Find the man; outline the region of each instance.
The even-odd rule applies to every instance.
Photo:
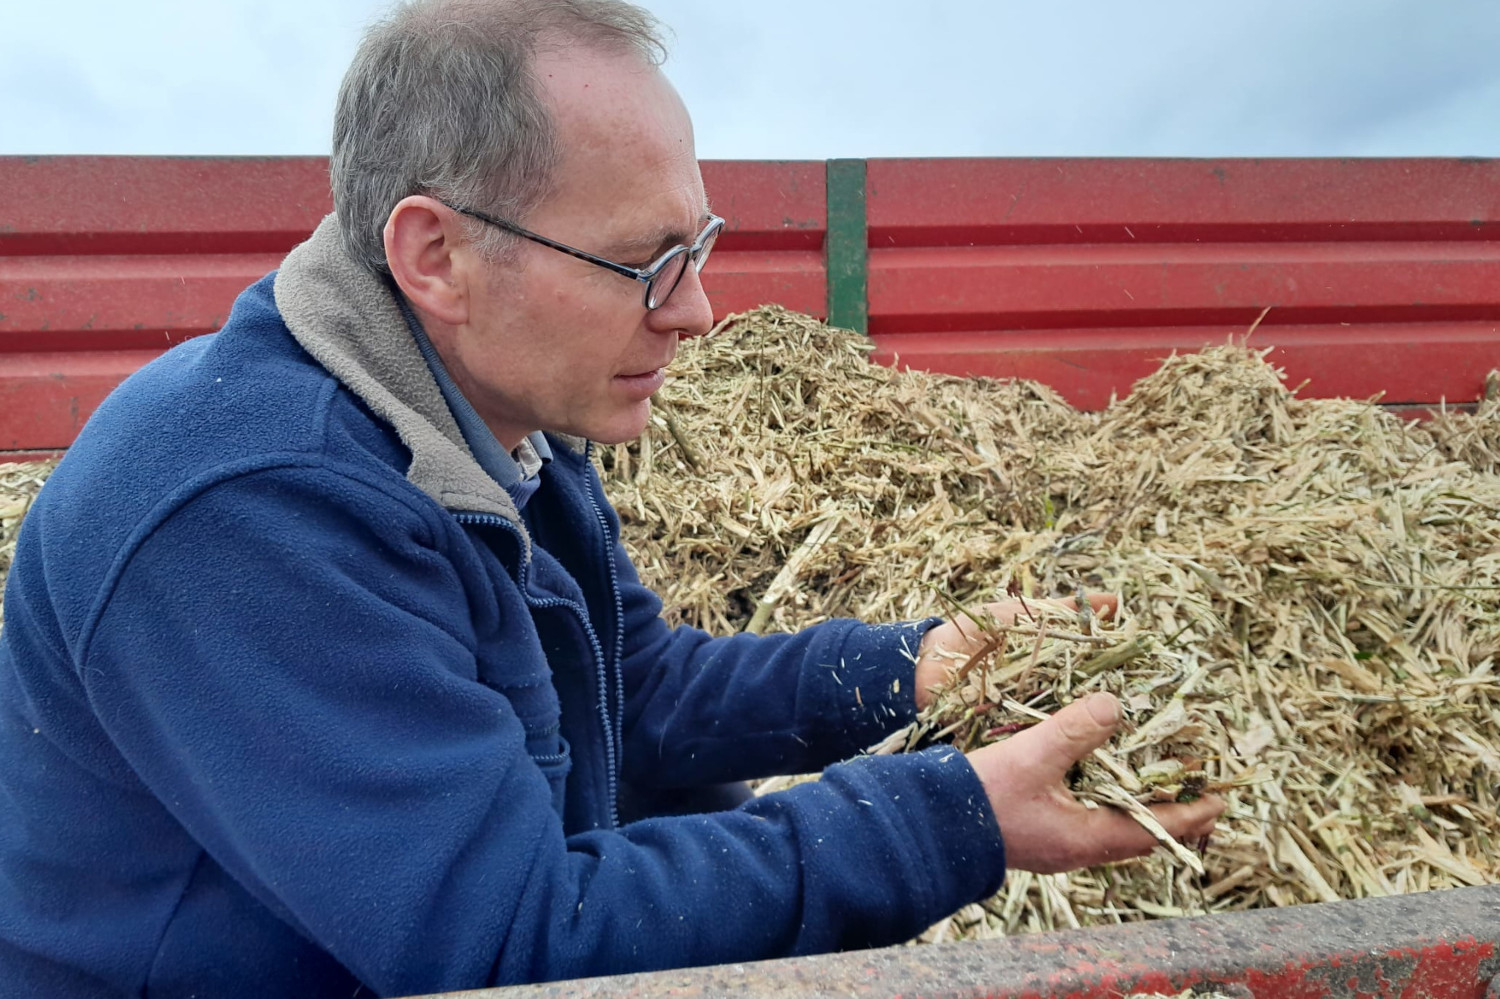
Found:
[[[340,93],[332,171],[337,212],[274,273],[244,292],[222,332],[184,345],[136,375],[102,406],[32,508],[11,573],[0,659],[0,980],[16,996],[338,996],[403,994],[892,944],[1000,886],[1006,864],[1047,872],[1147,852],[1152,838],[1119,812],[1083,809],[1061,786],[1064,772],[1114,731],[1119,706],[1105,695],[1075,704],[1029,732],[966,757],[949,748],[836,764],[908,720],[944,672],[942,651],[972,647],[964,624],[830,622],[794,636],[716,638],[666,626],[623,552],[585,441],[620,442],[638,435],[680,339],[706,333],[712,318],[697,274],[720,224],[708,211],[685,108],[657,68],[652,20],[618,0],[431,0],[400,9],[367,36]],[[645,796],[825,766],[825,779],[717,812],[621,821],[624,785]],[[1182,835],[1206,834],[1220,806],[1211,801],[1159,809],[1163,824]]]

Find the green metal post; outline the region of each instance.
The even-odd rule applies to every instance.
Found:
[[[830,325],[854,330],[861,333],[868,333],[868,251],[866,201],[866,162],[862,159],[832,159],[826,165],[827,214],[826,259],[828,321]]]

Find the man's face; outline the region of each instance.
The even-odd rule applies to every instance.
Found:
[[[643,309],[644,284],[536,243],[522,240],[511,255],[490,264],[469,256],[469,322],[434,334],[434,343],[464,394],[507,449],[536,429],[567,433],[610,444],[633,439],[645,429],[651,399],[682,337],[702,335],[712,326],[712,312],[692,266],[670,298],[653,312]],[[539,53],[534,70],[556,121],[561,158],[551,194],[523,223],[534,232],[616,262],[643,268],[675,244],[691,244],[706,221],[707,207],[687,112],[664,76],[635,56],[597,53],[575,45],[570,53]]]

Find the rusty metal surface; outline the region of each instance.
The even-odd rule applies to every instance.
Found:
[[[1136,992],[1176,994],[1190,987],[1253,999],[1500,999],[1492,982],[1500,972],[1500,885],[1034,935],[980,942],[912,947],[455,993],[468,999],[561,999],[565,997],[760,997],[764,999],[1040,999],[1117,999]]]

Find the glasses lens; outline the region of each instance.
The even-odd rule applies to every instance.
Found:
[[[647,309],[656,309],[670,297],[683,276],[688,258],[688,249],[680,246],[677,252],[670,256],[648,284],[647,293]]]
[[[696,269],[701,272],[712,250],[723,227],[722,223],[715,221],[711,230],[705,234],[706,237],[700,250],[694,255],[693,260]]]

